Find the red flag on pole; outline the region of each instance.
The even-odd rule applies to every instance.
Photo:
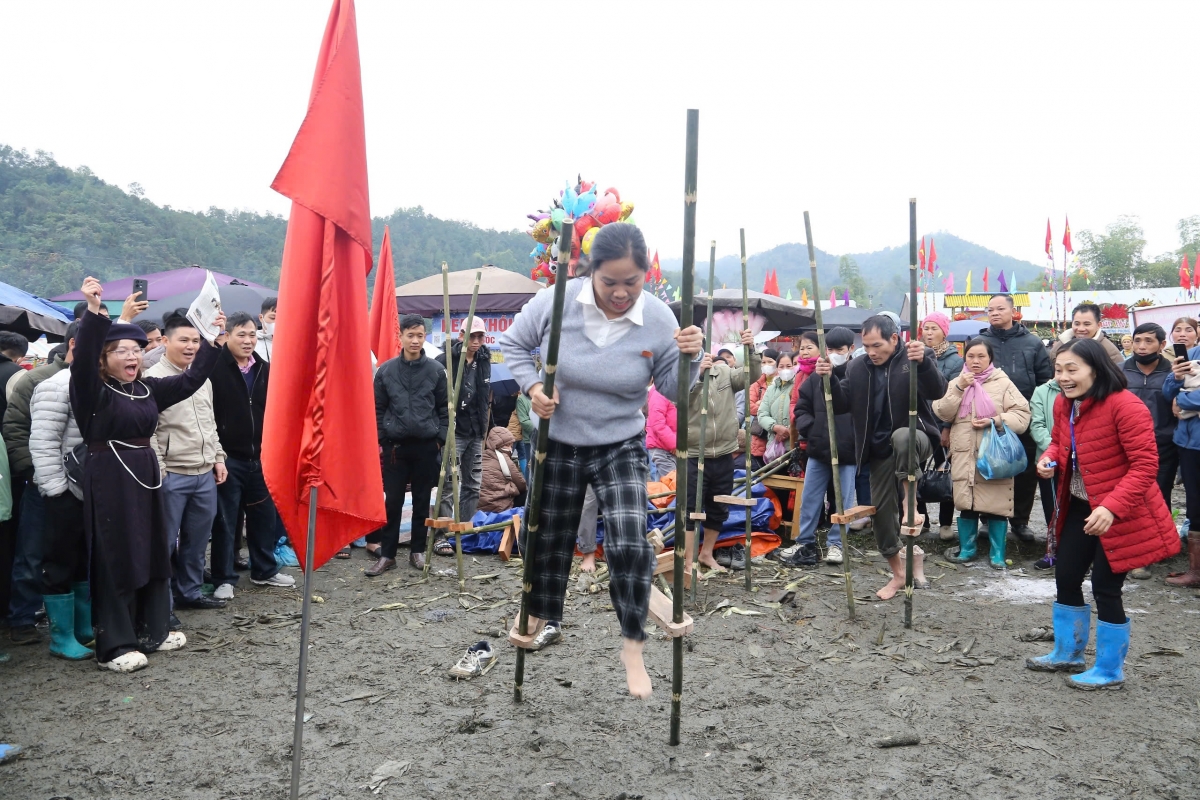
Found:
[[[1189,267],[1187,254],[1185,252],[1179,273],[1180,281],[1180,285],[1183,289],[1188,290],[1192,288],[1191,284],[1192,284],[1189,274]]]
[[[918,268],[920,272],[924,272],[926,269],[926,259],[925,240],[923,236],[921,242],[918,252]]]
[[[1192,290],[1200,289],[1200,254],[1196,254],[1193,259],[1192,278]]]
[[[1073,253],[1073,249],[1071,241],[1071,232],[1069,224],[1069,218],[1065,218],[1065,229],[1063,241],[1063,245],[1066,253]],[[1048,231],[1049,229],[1049,222],[1048,224]]]
[[[986,266],[982,277],[983,285],[983,290],[985,293],[989,291],[988,283],[989,279],[989,272]]]
[[[371,337],[371,348],[378,364],[400,355],[401,348],[399,324],[395,293],[394,271],[389,228],[385,226],[370,312],[369,328]]]
[[[930,275],[934,275],[937,255],[936,254],[936,248],[932,236],[930,239],[930,247],[927,265],[928,271]]]
[[[319,53],[307,113],[272,188],[293,200],[282,262],[275,343],[263,436],[262,459],[266,482],[303,567],[311,487],[319,488],[313,568],[319,567],[347,543],[383,525],[386,520],[376,432],[365,282],[372,263],[371,233],[360,64],[353,0],[334,0]]]

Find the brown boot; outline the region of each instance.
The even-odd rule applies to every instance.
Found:
[[[1188,531],[1188,570],[1182,573],[1173,573],[1165,579],[1166,583],[1173,586],[1195,588],[1200,588],[1200,531]]]

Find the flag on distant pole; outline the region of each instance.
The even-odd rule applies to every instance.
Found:
[[[785,298],[786,299],[790,301],[792,300],[792,295],[790,287]]]
[[[802,292],[800,301],[803,306],[808,306],[808,298],[806,289],[802,289]]]
[[[1004,293],[1009,293],[1009,288],[1005,279],[1004,274],[1002,269],[997,278],[1000,291]]]
[[[972,271],[969,270],[966,276],[965,283],[965,293],[969,295],[972,291]]]
[[[918,252],[919,271],[923,273],[926,269],[926,260],[925,239],[922,237],[920,246]]]
[[[985,293],[989,291],[989,271],[988,267],[985,267],[982,280],[983,284],[983,290]]]
[[[1189,264],[1187,255],[1185,252],[1179,272],[1180,281],[1180,285],[1183,289],[1191,291],[1192,286],[1192,281],[1189,272]]]
[[[385,226],[370,311],[369,329],[371,338],[371,348],[378,364],[399,356],[401,349],[399,324],[395,292],[394,272],[389,227]]]
[[[954,294],[954,274],[951,270],[948,277],[944,280],[943,287],[945,294]]]
[[[935,244],[932,235],[930,238],[930,247],[927,265],[928,272],[932,276],[935,272],[935,266],[937,257]]]
[[[1074,252],[1073,250],[1071,238],[1071,230],[1069,224],[1069,218],[1066,217],[1063,244],[1065,252],[1069,254]]]
[[[1193,258],[1192,281],[1192,291],[1193,295],[1197,289],[1200,289],[1200,254],[1198,254]]]
[[[831,290],[830,296],[829,300],[830,308],[835,308],[837,304],[835,292],[832,288]]]
[[[850,302],[850,298],[848,289],[844,289],[842,301],[844,306],[848,307]]]

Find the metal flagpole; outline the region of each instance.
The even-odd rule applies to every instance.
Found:
[[[302,757],[308,651],[309,629],[312,589],[311,583],[312,579],[318,502],[318,486],[310,486],[309,505],[309,514],[303,584],[302,615],[296,705],[294,728],[290,800],[298,800]]]

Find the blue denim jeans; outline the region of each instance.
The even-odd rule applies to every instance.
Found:
[[[35,615],[42,606],[41,558],[45,524],[45,507],[43,498],[35,484],[30,480],[21,496],[20,514],[14,551],[9,620],[11,626],[35,625]]]
[[[816,542],[816,528],[822,512],[826,493],[832,483],[832,466],[828,463],[821,462],[814,458],[810,458],[807,463],[803,490],[801,498],[799,539],[800,544],[811,544]],[[855,478],[857,469],[855,465],[839,465],[839,471],[843,496],[843,504],[847,509],[855,504]],[[828,546],[841,546],[842,525],[831,525],[827,540]]]

